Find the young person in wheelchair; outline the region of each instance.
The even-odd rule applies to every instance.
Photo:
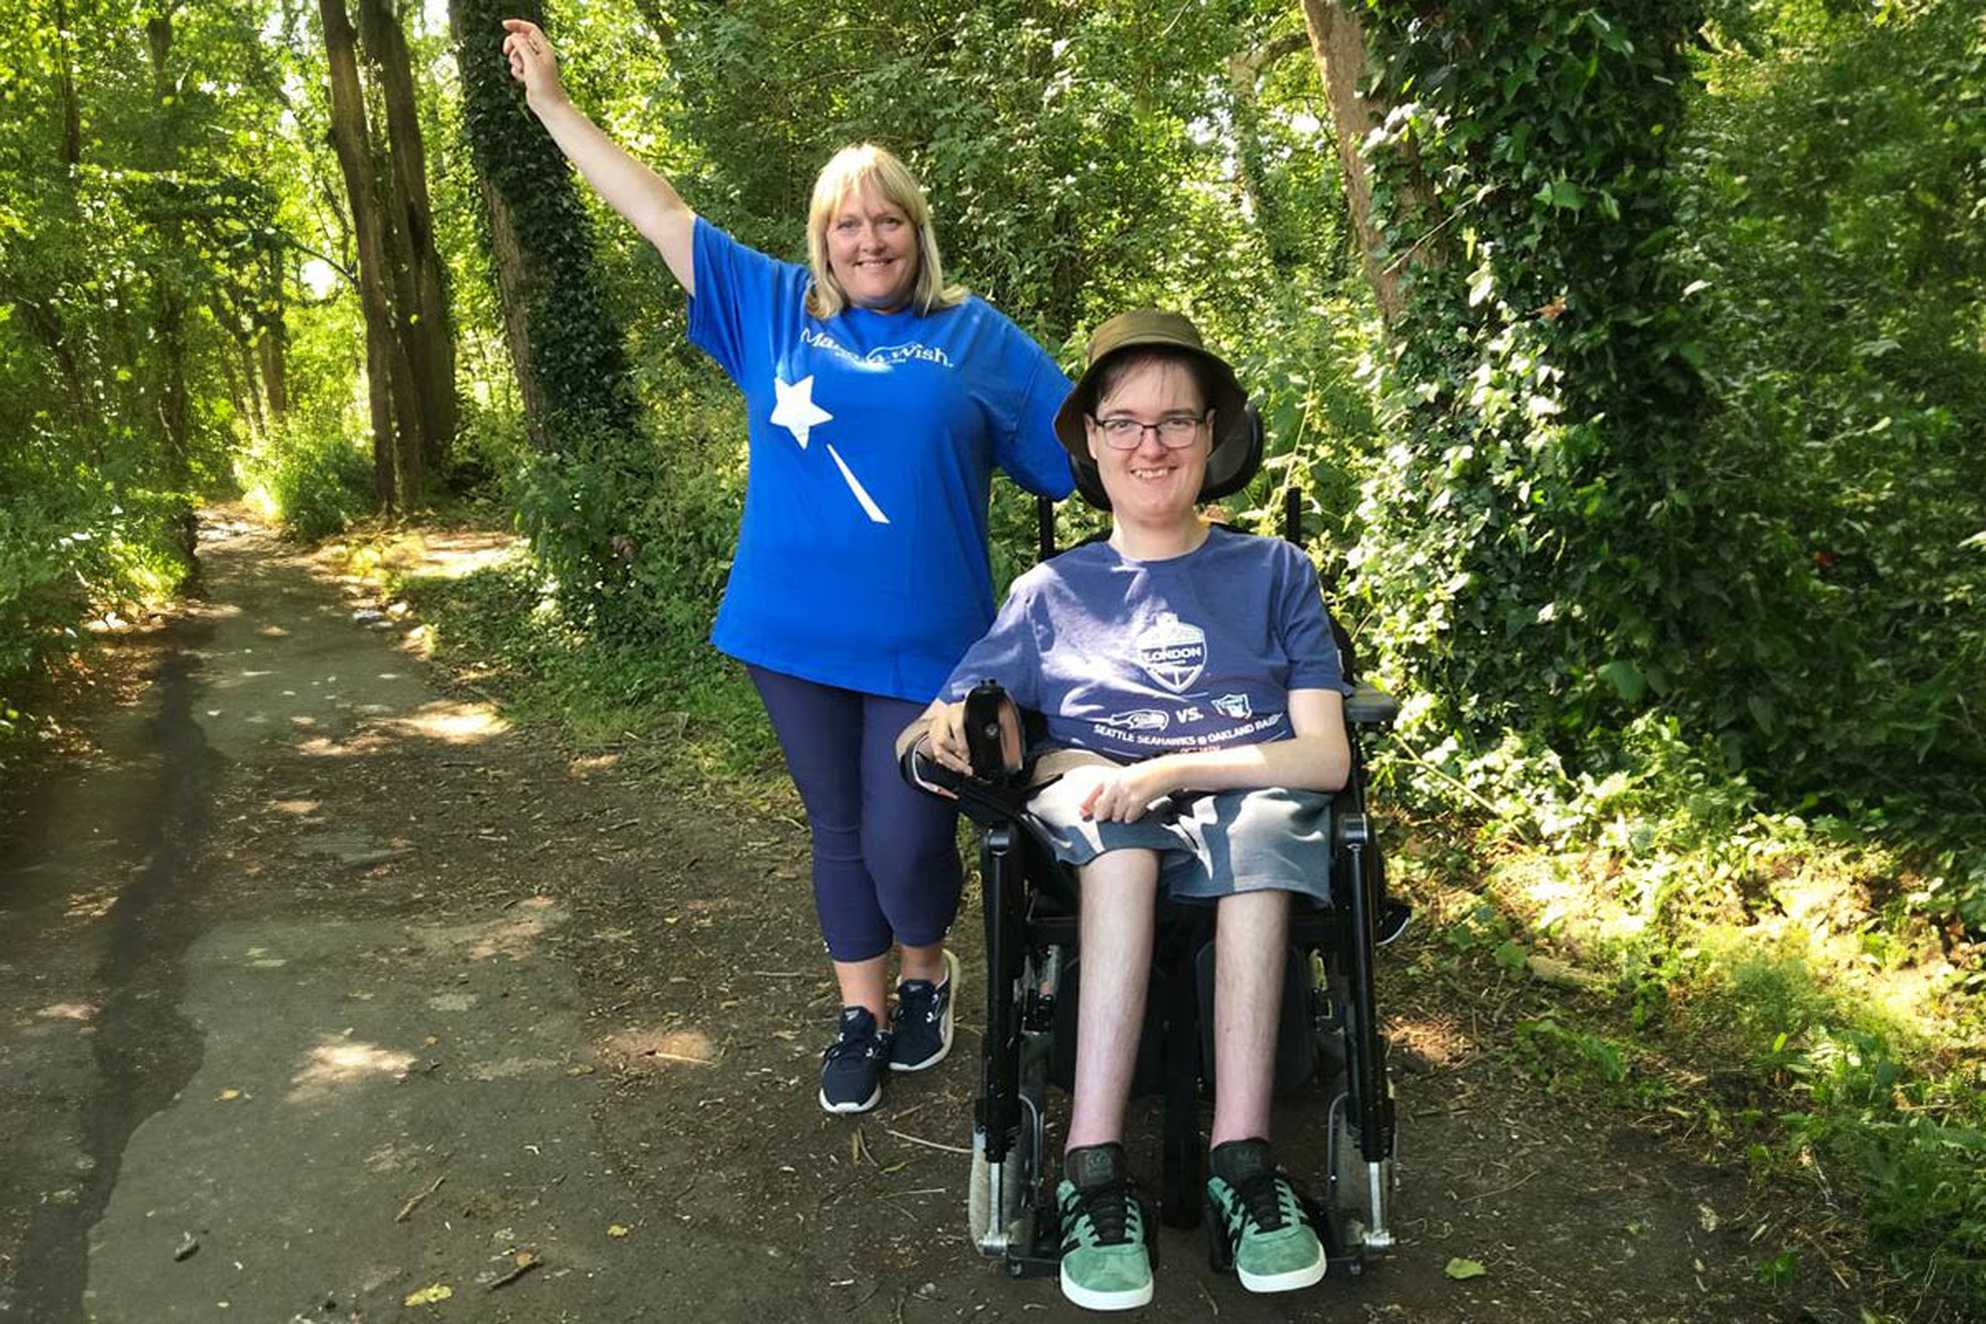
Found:
[[[1016,580],[990,632],[972,647],[902,744],[959,773],[969,772],[964,695],[989,677],[1046,723],[1027,811],[1080,881],[1081,977],[1072,1111],[1057,1198],[1062,1223],[1061,1286],[1072,1302],[1099,1310],[1145,1305],[1154,1292],[1143,1210],[1130,1185],[1121,1138],[1146,1009],[1159,895],[1214,905],[1214,1114],[1206,1198],[1244,1287],[1265,1293],[1307,1287],[1325,1276],[1326,1254],[1306,1206],[1271,1156],[1270,1113],[1293,897],[1326,901],[1332,848],[1330,797],[1348,778],[1344,675],[1314,568],[1296,545],[1210,525],[1196,509],[1202,493],[1254,462],[1252,421],[1233,371],[1180,315],[1146,310],[1113,317],[1092,335],[1087,369],[1056,421],[1088,492],[1100,486],[1114,515],[1111,535],[1040,564]]]

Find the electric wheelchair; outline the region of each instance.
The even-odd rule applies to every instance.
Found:
[[[968,1216],[975,1247],[1019,1278],[1056,1274],[1063,1242],[1054,1196],[1056,1161],[1047,1151],[1048,1088],[1073,1089],[1081,964],[1075,872],[1056,861],[1028,816],[1029,773],[1016,756],[1015,726],[1029,719],[990,681],[975,688],[965,702],[972,775],[963,777],[908,749],[902,771],[915,784],[946,786],[979,828],[987,978],[980,1090],[974,1116]],[[1331,1273],[1357,1274],[1394,1244],[1389,1204],[1397,1184],[1395,1111],[1373,987],[1376,950],[1404,930],[1410,912],[1386,895],[1380,848],[1366,810],[1361,738],[1388,728],[1398,711],[1394,699],[1357,679],[1351,641],[1333,619],[1345,675],[1357,688],[1345,704],[1351,775],[1333,802],[1333,858],[1329,905],[1292,909],[1275,1077],[1278,1095],[1320,1084],[1326,1130],[1324,1173],[1302,1174]],[[1213,907],[1166,901],[1157,912],[1150,991],[1131,1095],[1163,1097],[1161,1222],[1184,1229],[1201,1224],[1204,1152],[1199,1105],[1213,1087]],[[1201,494],[1203,503],[1238,492],[1256,474],[1262,451],[1261,422],[1251,405],[1251,453],[1235,477]],[[1054,506],[1038,500],[1039,545],[1043,559],[1054,554]],[[1292,489],[1284,502],[1284,537],[1299,541],[1300,496]],[[1079,474],[1079,489],[1091,505],[1109,509],[1101,491]],[[1225,1239],[1210,1232],[1214,1267],[1227,1269]]]

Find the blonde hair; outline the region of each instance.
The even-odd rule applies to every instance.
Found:
[[[922,313],[954,306],[969,297],[963,285],[946,285],[931,210],[922,189],[900,159],[884,147],[865,143],[843,148],[823,168],[814,185],[807,221],[807,249],[813,282],[807,298],[807,312],[820,319],[832,318],[850,304],[847,294],[832,272],[827,253],[827,230],[847,197],[869,187],[905,214],[917,233],[918,270],[909,301]]]

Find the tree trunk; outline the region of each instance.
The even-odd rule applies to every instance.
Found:
[[[1264,151],[1258,90],[1263,72],[1272,64],[1303,46],[1305,37],[1292,33],[1251,50],[1234,53],[1226,63],[1232,102],[1237,171],[1244,197],[1265,241],[1272,263],[1282,270],[1294,265],[1301,257],[1289,240],[1278,200],[1270,187]]]
[[[517,382],[527,436],[535,450],[545,454],[553,447],[547,426],[547,398],[532,346],[527,312],[537,295],[538,279],[532,264],[527,261],[511,209],[486,174],[479,179],[487,211],[493,264],[502,312],[505,338]]]
[[[507,339],[527,412],[526,426],[534,442],[549,451],[564,451],[605,438],[631,438],[640,431],[640,408],[630,378],[620,326],[609,304],[595,255],[591,221],[576,188],[572,171],[552,140],[521,104],[500,54],[501,16],[543,19],[543,0],[451,0],[450,11],[463,90],[465,128],[486,202],[496,283],[503,306]]]
[[[226,333],[235,350],[233,357],[223,356],[223,364],[228,377],[230,393],[238,415],[245,417],[249,423],[251,436],[259,440],[267,435],[267,422],[255,354],[252,324],[238,308],[229,306],[228,299],[219,288],[210,293],[208,307],[218,327]]]
[[[166,184],[157,224],[162,259],[151,274],[154,292],[152,336],[159,348],[160,370],[156,409],[162,431],[166,483],[187,505],[174,521],[175,542],[190,564],[197,548],[197,519],[192,509],[191,414],[187,375],[185,275],[179,262],[184,250],[183,225],[171,184]],[[179,165],[178,101],[168,63],[174,36],[172,21],[177,3],[147,18],[145,28],[152,65],[155,100],[158,108],[157,163],[162,176],[169,180]]]
[[[61,120],[59,159],[71,168],[81,163],[82,144],[79,103],[75,91],[71,56],[68,39],[68,17],[66,0],[54,0],[54,25],[59,64],[56,89]]]
[[[439,471],[456,427],[455,347],[442,262],[435,244],[416,94],[403,30],[389,0],[359,0],[361,38],[376,69],[385,107],[391,172],[395,258],[402,268],[398,322],[414,370],[420,411],[424,469]]]
[[[1381,251],[1382,240],[1372,216],[1371,172],[1359,149],[1380,118],[1375,108],[1359,93],[1367,72],[1364,36],[1355,7],[1340,0],[1302,0],[1310,41],[1330,103],[1346,199],[1364,269],[1383,319],[1390,325],[1396,322],[1404,306],[1397,267],[1386,263]]]
[[[287,331],[284,311],[283,254],[281,247],[272,245],[262,253],[260,276],[262,286],[256,304],[255,323],[257,330],[256,348],[271,427],[278,430],[284,425],[288,411],[287,382]]]
[[[376,498],[382,510],[392,510],[395,504],[396,466],[393,400],[389,384],[392,373],[387,361],[392,353],[391,337],[376,337],[368,334],[366,346],[366,362],[369,412],[373,430],[374,487]]]
[[[397,434],[419,426],[414,376],[404,343],[396,333],[389,294],[390,280],[385,214],[379,199],[356,57],[355,38],[342,0],[318,0],[329,64],[333,146],[345,181],[357,246],[361,301],[367,332],[367,367],[373,376],[375,485],[389,508],[404,508],[419,501],[420,492],[408,488],[407,456],[421,453],[417,442],[409,446]],[[381,409],[378,391],[388,390],[391,408]]]

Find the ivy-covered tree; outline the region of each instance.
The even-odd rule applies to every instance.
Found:
[[[1508,728],[1539,730],[1571,747],[1624,705],[1696,695],[1693,712],[1724,729],[1743,715],[1743,688],[1758,672],[1716,641],[1730,639],[1761,594],[1786,590],[1783,567],[1707,560],[1704,548],[1735,541],[1694,441],[1705,420],[1701,340],[1671,251],[1678,240],[1669,175],[1689,71],[1684,52],[1703,16],[1691,0],[1605,7],[1551,0],[1490,8],[1374,1],[1354,7],[1308,2],[1345,138],[1367,123],[1359,165],[1372,178],[1366,256],[1392,329],[1378,381],[1393,443],[1365,487],[1364,540],[1353,555],[1389,665],[1431,703],[1435,728],[1493,742]],[[1363,26],[1364,90],[1332,60],[1356,61],[1349,34]]]

